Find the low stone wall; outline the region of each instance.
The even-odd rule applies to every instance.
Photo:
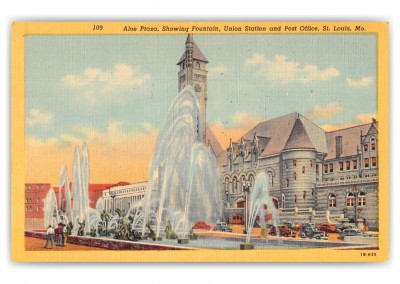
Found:
[[[66,242],[72,244],[101,248],[112,250],[187,250],[192,248],[179,247],[177,246],[172,246],[163,244],[163,245],[155,243],[149,243],[137,242],[118,240],[99,238],[95,238],[82,236],[71,236],[67,236]],[[47,237],[45,232],[29,231],[25,231],[25,236],[43,239]]]
[[[344,239],[345,242],[356,243],[361,244],[376,245],[377,247],[378,243],[378,239],[377,237],[373,237],[355,236],[345,236]]]

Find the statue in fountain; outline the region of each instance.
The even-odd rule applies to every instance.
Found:
[[[148,220],[147,219],[146,226],[149,231],[148,237],[154,240],[155,240],[156,237],[155,234],[154,230],[151,227],[151,222],[152,221]]]
[[[193,229],[190,229],[188,236],[190,240],[197,240],[198,236],[198,235],[193,232]]]
[[[67,224],[66,229],[66,233],[67,235],[71,235],[72,233],[72,231],[73,227],[74,227],[72,222],[71,221]]]
[[[100,217],[102,221],[99,225],[98,232],[99,235],[102,236],[108,236],[108,223],[111,219],[111,215],[104,209],[100,216]]]
[[[77,235],[80,236],[84,236],[85,222],[85,221],[84,219],[82,223],[77,220],[77,221],[79,225],[78,231]]]
[[[166,238],[169,239],[177,239],[178,237],[176,233],[172,230],[172,226],[170,220],[169,221],[168,219],[167,224],[165,228]]]
[[[90,231],[90,236],[93,237],[97,237],[96,230],[93,226]]]

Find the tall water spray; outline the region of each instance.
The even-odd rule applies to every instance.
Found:
[[[199,103],[193,87],[188,86],[177,95],[170,107],[163,127],[158,137],[150,168],[144,208],[144,225],[150,218],[150,212],[155,212],[155,217],[152,221],[156,221],[156,235],[159,236],[161,226],[165,225],[168,220],[176,219],[177,212],[180,216],[176,230],[185,234],[188,229],[188,223],[201,220],[211,222],[215,222],[220,215],[220,208],[219,181],[215,158],[201,140],[203,136],[202,128],[198,126],[202,124]],[[146,229],[143,225],[143,234]]]
[[[251,236],[254,224],[256,220],[257,216],[259,216],[261,221],[265,226],[265,221],[264,216],[268,213],[264,205],[267,205],[268,210],[272,215],[272,219],[276,228],[279,222],[277,219],[278,214],[277,213],[271,197],[269,193],[268,178],[265,172],[261,172],[256,175],[254,186],[251,193],[248,202],[249,211],[248,209],[247,228],[246,243],[249,243]]]
[[[60,173],[59,192],[59,199],[58,199],[60,204],[59,209],[60,209],[65,212],[65,213],[67,220],[73,220],[73,218],[71,208],[71,195],[69,185],[69,181],[66,164],[61,169]],[[62,194],[62,189],[64,186],[65,209],[64,206]]]
[[[54,229],[57,225],[59,220],[58,215],[58,210],[56,197],[53,188],[51,188],[48,192],[45,199],[44,204],[44,225],[46,229],[50,224]]]

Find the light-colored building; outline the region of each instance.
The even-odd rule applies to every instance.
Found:
[[[138,183],[119,185],[113,186],[103,191],[103,198],[105,203],[105,207],[106,211],[110,213],[114,213],[116,209],[120,208],[123,212],[127,213],[129,209],[134,203],[139,202],[143,199],[147,188],[147,182],[142,182]]]

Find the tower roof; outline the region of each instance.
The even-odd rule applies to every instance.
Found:
[[[203,54],[197,45],[193,40],[193,38],[192,34],[188,34],[187,38],[186,43],[192,43],[193,45],[193,59],[207,63],[208,63],[208,61]],[[186,49],[185,51],[178,62],[177,65],[181,64],[186,58]]]

